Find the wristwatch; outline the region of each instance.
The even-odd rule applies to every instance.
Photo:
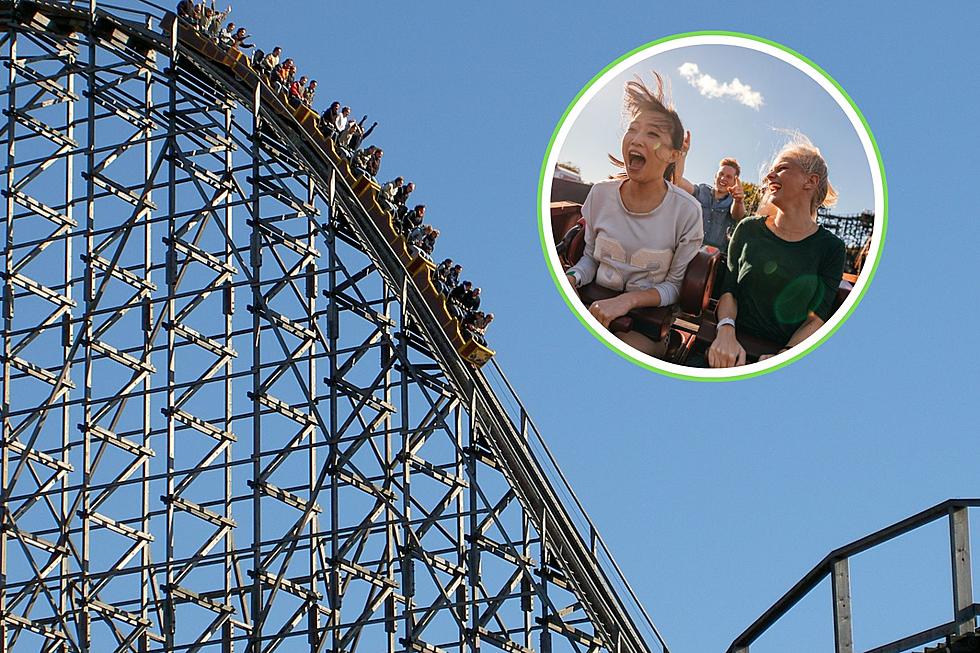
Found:
[[[734,328],[736,324],[733,318],[726,317],[719,320],[716,326],[716,332],[720,331],[721,327],[726,325],[730,325]]]

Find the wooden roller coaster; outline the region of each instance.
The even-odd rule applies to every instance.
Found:
[[[334,140],[320,131],[318,114],[304,104],[294,105],[289,102],[285,93],[275,93],[260,73],[252,67],[249,56],[234,47],[225,48],[188,27],[178,30],[179,40],[185,45],[231,72],[237,80],[251,89],[261,86],[265,100],[278,115],[294,118],[308,137],[331,159],[337,170],[344,175],[374,222],[398,256],[458,352],[468,362],[479,368],[494,356],[495,352],[470,337],[450,310],[445,296],[436,289],[431,277],[435,267],[430,260],[420,255],[414,255],[394,225],[395,216],[378,201],[380,188],[376,181],[366,175],[358,173],[338,150]],[[170,31],[177,17],[169,13],[163,23],[164,31]]]

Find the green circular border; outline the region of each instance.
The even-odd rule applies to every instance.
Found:
[[[708,30],[675,34],[649,42],[626,53],[609,64],[597,74],[579,91],[566,108],[553,131],[542,162],[537,193],[537,205],[539,238],[546,265],[559,292],[571,311],[587,330],[604,345],[623,358],[638,366],[665,376],[693,381],[712,382],[726,382],[746,379],[770,373],[786,366],[803,357],[825,342],[846,322],[862,300],[875,276],[884,246],[888,223],[888,190],[884,167],[879,147],[866,119],[851,97],[835,79],[810,59],[790,48],[777,42],[747,33],[719,30]],[[659,44],[695,36],[727,36],[759,42],[779,49],[803,62],[822,75],[842,94],[856,114],[870,139],[875,154],[882,183],[883,211],[879,244],[871,271],[859,295],[851,307],[835,326],[818,341],[784,361],[766,369],[728,377],[710,378],[664,370],[637,359],[617,349],[579,315],[570,297],[566,294],[551,263],[544,231],[545,217],[542,208],[542,196],[549,158],[559,132],[572,110],[586,91],[616,65],[634,55]]]

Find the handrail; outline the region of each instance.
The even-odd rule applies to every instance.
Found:
[[[529,427],[550,465],[551,471],[571,498],[578,511],[579,518],[583,519],[588,527],[587,536],[594,554],[597,545],[608,559],[614,575],[632,599],[633,606],[637,613],[648,626],[666,653],[669,653],[669,649],[663,637],[624,574],[585,508],[572,487],[553,454],[514,388],[495,359],[490,361],[494,370],[506,389],[511,399],[515,400],[520,410],[519,420],[515,422],[511,419],[518,431],[524,433],[525,425]],[[602,562],[596,554],[596,564],[602,568]]]
[[[526,429],[527,419],[517,424],[501,403],[499,394],[489,384],[486,376],[470,367],[470,375],[476,390],[482,397],[483,409],[490,408],[488,417],[501,430],[500,437],[490,439],[490,443],[506,473],[512,477],[512,484],[539,529],[546,523],[551,537],[548,549],[560,554],[565,573],[574,578],[576,592],[586,610],[594,615],[596,627],[604,626],[607,648],[612,651],[628,650],[651,653],[650,639],[639,632],[636,611],[627,610],[620,592],[615,589],[597,555],[597,530],[588,528],[588,534],[574,522],[584,514],[569,512],[567,504],[557,493],[562,487],[556,487],[530,446]],[[659,634],[654,630],[659,646],[665,653],[669,651]]]
[[[86,6],[92,4],[96,9],[105,8],[130,12],[134,12],[134,10],[127,7],[99,1],[100,0],[69,0],[69,8],[76,8],[75,5]],[[170,10],[149,0],[129,0],[131,1],[151,8],[159,12],[166,12]],[[153,15],[153,17],[158,18],[158,15]]]
[[[747,652],[748,647],[828,576],[843,574],[843,582],[847,583],[847,559],[945,517],[951,518],[951,539],[955,539],[954,531],[965,537],[965,575],[963,566],[957,567],[957,545],[953,541],[954,594],[957,590],[956,583],[958,570],[961,583],[969,587],[969,550],[966,511],[970,508],[980,507],[980,498],[959,498],[946,500],[916,514],[831,551],[779,599],[734,640],[728,649],[729,653]],[[967,602],[961,597],[953,597],[959,606],[953,624],[958,624],[976,616],[972,596]],[[915,640],[912,647],[931,641],[936,638],[920,641],[914,637],[898,641]],[[962,514],[962,524],[953,524],[953,514]],[[849,605],[849,588],[846,588],[848,599]],[[930,633],[933,629],[923,633]]]
[[[99,10],[103,8],[126,13],[155,19],[159,18],[158,14],[147,10],[142,10],[134,9],[119,5],[112,4],[104,2],[100,2],[98,5]],[[146,6],[155,11],[160,11],[163,9],[156,5],[145,0],[132,0]]]
[[[864,653],[900,653],[955,633],[957,628],[958,622],[954,620],[941,625],[927,629],[884,645],[878,646]],[[972,616],[976,617],[980,612],[980,605],[972,604]]]

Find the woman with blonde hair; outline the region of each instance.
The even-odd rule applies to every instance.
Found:
[[[839,238],[816,222],[817,208],[833,206],[838,196],[829,180],[828,167],[819,149],[800,133],[777,154],[762,182],[765,192],[761,205],[769,207],[764,215],[743,219],[736,228],[729,244],[728,269],[717,310],[717,334],[708,351],[708,364],[716,369],[746,364],[746,351],[737,339],[736,318],[739,332],[775,342],[783,352],[805,340],[831,317],[845,262],[845,245]]]

